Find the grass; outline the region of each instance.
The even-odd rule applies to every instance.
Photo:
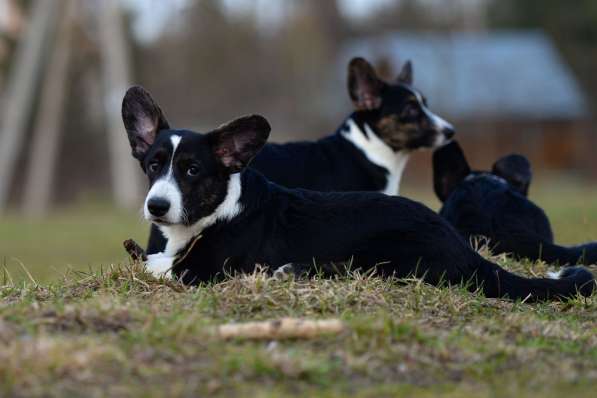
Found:
[[[406,283],[355,274],[343,278],[278,281],[261,272],[232,278],[222,283],[191,288],[155,280],[134,265],[111,268],[93,275],[73,274],[60,281],[42,286],[6,286],[1,289],[0,356],[0,390],[2,396],[223,396],[251,394],[257,396],[388,396],[392,395],[431,396],[441,393],[450,396],[559,396],[563,394],[592,397],[597,377],[597,300],[578,298],[567,302],[531,305],[487,299],[455,287],[436,288],[413,280]],[[341,335],[305,340],[271,341],[219,341],[209,333],[210,326],[233,321],[270,319],[285,316],[343,319],[349,327]],[[544,265],[509,264],[504,257],[502,263],[524,271],[543,272]]]
[[[130,237],[144,243],[148,234],[148,227],[139,214],[116,211],[110,207],[95,203],[58,211],[43,219],[25,219],[16,214],[10,214],[0,219],[0,263],[15,281],[28,279],[23,267],[27,269],[37,281],[48,281],[55,280],[69,269],[84,270],[88,271],[103,265],[123,262],[127,257],[122,247],[122,241]]]
[[[6,262],[14,281],[0,286],[0,396],[235,396],[276,397],[283,396],[364,397],[399,396],[430,397],[434,396],[523,397],[594,396],[597,380],[597,297],[533,305],[485,298],[458,287],[432,287],[416,281],[394,281],[356,273],[334,279],[307,279],[278,281],[261,272],[233,277],[224,282],[191,288],[152,278],[137,265],[125,261],[120,241],[131,236],[143,242],[145,227],[137,215],[114,214],[107,208],[94,206],[57,214],[46,220],[24,222],[14,215],[0,223],[0,256],[21,258],[37,283],[27,282],[18,265]],[[211,327],[228,322],[271,319],[285,316],[342,319],[348,327],[342,334],[305,340],[256,341],[220,341],[210,333]],[[559,241],[570,244],[597,236],[597,192],[578,186],[558,185],[558,202],[551,186],[541,186],[531,194],[550,214]],[[549,267],[542,263],[516,262],[505,256],[492,257],[506,268],[528,275],[543,274]]]

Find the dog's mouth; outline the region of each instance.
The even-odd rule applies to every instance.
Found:
[[[443,137],[438,139],[438,144],[433,146],[435,147],[433,148],[440,148],[449,144],[453,141],[453,139],[452,137],[444,136]]]
[[[434,134],[435,136],[432,143],[431,143],[430,147],[434,149],[442,147],[448,144],[453,140],[454,134],[453,130],[444,131],[442,130],[435,130]]]
[[[160,217],[151,217],[151,218],[149,221],[159,226],[169,226],[175,224],[168,220]]]

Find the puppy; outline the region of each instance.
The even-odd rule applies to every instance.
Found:
[[[499,160],[493,165],[492,172],[472,171],[459,144],[454,141],[435,151],[433,157],[434,187],[437,197],[444,203],[439,214],[449,222],[467,239],[478,236],[489,237],[494,253],[511,253],[518,257],[545,261],[549,263],[564,265],[572,265],[581,263],[592,264],[597,263],[597,243],[589,243],[571,247],[566,247],[555,244],[550,223],[544,211],[526,198],[532,175],[529,162],[520,155],[510,155]]]

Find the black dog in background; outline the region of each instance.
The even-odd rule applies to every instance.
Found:
[[[491,172],[472,171],[459,144],[454,141],[435,151],[433,157],[434,189],[443,206],[440,211],[440,215],[447,220],[466,238],[481,236],[489,238],[494,253],[511,253],[518,257],[545,261],[552,264],[569,265],[582,263],[593,264],[597,262],[597,242],[568,247],[555,244],[550,223],[544,211],[526,197],[532,176],[530,163],[522,155],[510,155],[500,159],[494,165]]]

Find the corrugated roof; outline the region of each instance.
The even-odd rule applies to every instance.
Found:
[[[349,58],[359,55],[375,62],[383,59],[390,62],[394,71],[398,71],[405,60],[410,59],[414,62],[415,85],[425,94],[434,110],[453,118],[469,118],[488,117],[501,119],[510,118],[541,119],[575,119],[587,116],[588,110],[585,97],[570,69],[563,61],[549,38],[542,31],[491,31],[483,33],[426,33],[398,32],[381,36],[358,39],[349,42],[341,52],[341,64],[344,71]]]

